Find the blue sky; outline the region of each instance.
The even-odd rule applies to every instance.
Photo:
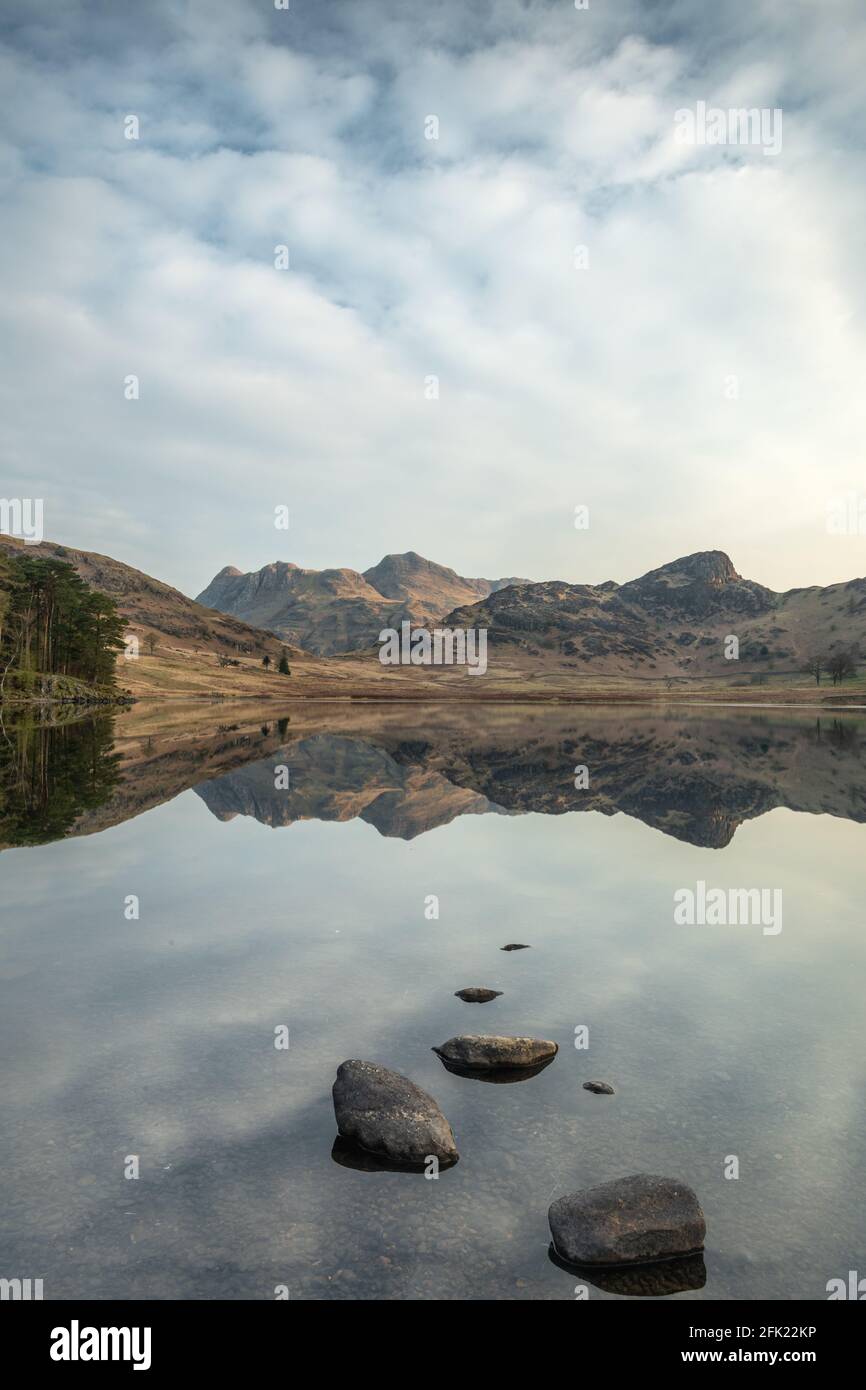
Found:
[[[779,589],[866,574],[866,536],[827,534],[826,506],[841,491],[866,496],[863,298],[865,12],[859,0],[700,0],[489,3],[292,2],[285,12],[268,0],[154,0],[146,5],[4,0],[0,60],[1,495],[44,497],[47,537],[113,555],[196,594],[225,563],[249,570],[276,559],[365,569],[387,552],[413,549],[471,575],[620,581],[694,549],[725,548],[743,574]],[[701,103],[782,110],[783,147],[683,145],[675,137],[675,112]],[[589,530],[574,530],[576,505],[590,507]],[[277,506],[290,507],[290,530],[274,529]],[[124,378],[139,377],[139,400],[124,399]],[[275,269],[275,246],[289,247],[289,269]],[[139,139],[124,138],[127,116],[139,118]]]

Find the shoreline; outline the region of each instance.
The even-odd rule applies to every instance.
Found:
[[[379,695],[365,694],[305,694],[301,695],[196,693],[185,695],[146,695],[113,699],[88,700],[61,698],[20,699],[0,702],[0,714],[40,709],[62,709],[87,713],[101,711],[127,711],[139,706],[148,709],[167,707],[178,709],[206,704],[303,706],[314,704],[333,704],[343,706],[422,706],[426,705],[470,707],[487,706],[573,706],[578,705],[682,707],[813,710],[817,712],[866,712],[866,703],[832,696],[823,698],[744,700],[713,692],[663,696],[650,693],[598,691],[584,694],[543,693],[515,695],[497,692],[488,695],[424,694]]]

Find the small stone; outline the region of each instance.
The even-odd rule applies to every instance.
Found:
[[[550,1206],[548,1216],[556,1254],[571,1264],[579,1266],[639,1264],[691,1254],[703,1250],[706,1228],[704,1216],[695,1193],[685,1183],[657,1175],[639,1174],[620,1179],[559,1198]]]
[[[614,1088],[606,1082],[594,1081],[588,1081],[583,1084],[583,1088],[596,1094],[600,1094],[611,1095],[615,1094]]]
[[[527,944],[515,943],[509,943],[499,949],[508,952],[530,948]]]
[[[524,1037],[462,1035],[451,1039],[433,1050],[446,1062],[463,1067],[476,1069],[511,1068],[529,1068],[552,1059],[558,1051],[558,1045],[554,1041]]]
[[[488,1002],[501,995],[503,992],[481,987],[468,987],[456,992],[455,996],[468,1003],[481,1003]]]
[[[403,1164],[423,1164],[433,1155],[442,1163],[454,1163],[459,1156],[451,1127],[435,1100],[409,1079],[375,1063],[350,1059],[339,1066],[333,1089],[334,1108],[340,1134],[369,1152]]]

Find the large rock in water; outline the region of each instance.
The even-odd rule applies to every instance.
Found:
[[[520,1068],[533,1067],[555,1056],[559,1047],[554,1041],[524,1037],[463,1035],[448,1040],[440,1046],[432,1048],[444,1061],[463,1067],[478,1069],[491,1068]]]
[[[616,1265],[645,1263],[695,1253],[703,1248],[706,1230],[705,1219],[695,1193],[683,1182],[655,1175],[641,1174],[620,1179],[559,1198],[549,1207],[549,1222],[555,1250],[566,1261],[575,1265]]]
[[[457,1162],[458,1152],[451,1127],[434,1099],[407,1078],[378,1064],[357,1060],[348,1060],[339,1066],[332,1094],[339,1133],[373,1154],[385,1155],[396,1163],[411,1165],[423,1164],[433,1155],[443,1164]]]

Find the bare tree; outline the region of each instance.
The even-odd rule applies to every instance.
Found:
[[[826,658],[820,655],[815,654],[808,657],[805,664],[804,670],[809,674],[814,675],[816,681],[816,685],[820,685],[821,676],[824,672],[826,668]]]

